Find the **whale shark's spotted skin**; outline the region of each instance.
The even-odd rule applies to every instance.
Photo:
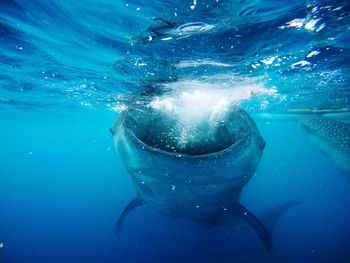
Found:
[[[323,117],[319,115],[307,115],[301,119],[302,125],[308,130],[314,134],[322,138],[332,144],[336,147],[342,150],[350,152],[350,124],[327,118]]]
[[[312,135],[316,137],[314,141],[316,141],[317,145],[337,164],[346,172],[350,173],[350,124],[342,122],[332,119],[324,117],[320,115],[307,115],[300,118],[301,125]]]
[[[183,140],[182,125],[169,115],[150,108],[146,109],[128,109],[120,114],[111,129],[114,138],[117,151],[124,162],[136,188],[137,195],[123,211],[115,226],[118,233],[124,220],[133,209],[145,203],[151,206],[163,214],[171,217],[191,219],[208,226],[222,224],[234,225],[238,223],[247,223],[252,226],[264,244],[268,251],[272,251],[272,240],[269,232],[259,219],[244,207],[240,202],[240,195],[243,188],[254,174],[264,150],[265,142],[261,136],[254,121],[242,108],[232,107],[214,120],[206,118],[195,124],[191,124],[187,140]],[[276,211],[280,214],[298,203],[293,202],[280,207]]]

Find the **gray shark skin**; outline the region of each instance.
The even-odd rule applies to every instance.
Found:
[[[299,119],[302,126],[307,130],[312,137],[313,142],[328,156],[350,177],[350,124],[342,122],[319,115],[313,114],[315,115],[306,115]]]
[[[121,112],[111,129],[114,138],[117,151],[124,162],[136,188],[137,196],[123,211],[116,225],[116,232],[118,232],[126,216],[135,208],[146,203],[153,207],[160,212],[170,217],[191,219],[206,225],[232,224],[243,220],[255,229],[255,230],[269,252],[272,248],[272,241],[269,233],[261,221],[243,206],[239,201],[242,189],[254,174],[262,155],[265,143],[252,119],[242,108],[232,107],[219,121],[215,128],[209,128],[207,121],[197,127],[194,138],[188,143],[179,145],[178,136],[169,136],[169,134],[176,134],[176,121],[170,117],[152,109],[129,109]],[[287,208],[294,206],[292,202]],[[287,210],[283,208],[279,211]]]

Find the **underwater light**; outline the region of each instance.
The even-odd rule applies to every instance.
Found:
[[[230,107],[239,105],[243,101],[248,100],[255,96],[267,95],[268,96],[274,95],[278,92],[274,89],[268,89],[258,84],[243,84],[232,87],[219,86],[215,83],[211,83],[189,80],[172,83],[167,85],[168,90],[169,89],[174,91],[162,96],[156,97],[150,102],[149,106],[154,109],[175,115],[179,122],[186,122],[190,121],[192,123],[201,121],[204,118],[210,118],[213,122],[227,111]]]

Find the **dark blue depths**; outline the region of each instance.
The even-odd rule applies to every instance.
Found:
[[[133,185],[121,162],[115,154],[108,128],[115,116],[114,112],[81,110],[69,116],[54,112],[46,113],[19,114],[14,112],[1,113],[2,125],[0,131],[1,145],[0,226],[2,247],[0,251],[0,261],[5,263],[36,262],[255,262],[270,262],[269,257],[253,230],[244,227],[239,231],[225,227],[206,228],[190,221],[164,217],[147,206],[135,210],[127,219],[119,236],[114,235],[114,225],[117,217],[125,205],[134,195]],[[290,210],[280,219],[273,232],[274,249],[273,260],[277,262],[348,262],[350,245],[348,225],[350,214],[348,207],[350,199],[349,182],[342,172],[310,142],[298,123],[294,120],[268,120],[259,118],[257,123],[267,143],[266,149],[256,174],[245,188],[241,197],[242,203],[258,215],[270,208],[294,199],[305,202]]]

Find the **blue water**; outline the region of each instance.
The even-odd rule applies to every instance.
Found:
[[[350,262],[350,183],[347,175],[313,143],[298,122],[298,113],[333,113],[332,117],[344,121],[349,121],[350,91],[350,1],[200,1],[151,0],[147,1],[48,1],[2,0],[0,4],[0,263],[64,262]],[[119,235],[114,234],[114,225],[123,208],[135,195],[134,186],[122,162],[116,154],[109,128],[122,108],[144,107],[165,94],[169,98],[198,89],[214,96],[218,91],[212,88],[217,87],[252,115],[267,145],[255,175],[242,191],[241,202],[258,216],[283,202],[298,201],[304,202],[289,210],[280,218],[272,233],[274,251],[271,259],[253,229],[243,228],[239,231],[223,226],[209,228],[185,219],[173,219],[163,216],[147,205],[137,209],[127,218]]]

